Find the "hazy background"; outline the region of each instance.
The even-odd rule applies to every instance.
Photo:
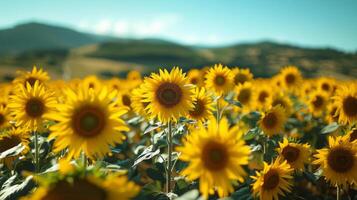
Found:
[[[29,68],[34,64],[44,67],[56,78],[82,77],[94,73],[107,77],[124,75],[129,69],[137,69],[147,73],[161,67],[169,68],[177,64],[185,69],[204,66],[219,62],[233,66],[248,67],[258,76],[269,76],[277,72],[281,66],[292,64],[297,65],[306,76],[328,75],[343,78],[357,77],[357,0],[335,0],[239,0],[235,1],[201,0],[186,1],[174,0],[142,0],[138,1],[120,0],[86,1],[82,0],[42,1],[6,0],[1,2],[0,11],[0,73],[4,79],[11,79],[15,70]]]

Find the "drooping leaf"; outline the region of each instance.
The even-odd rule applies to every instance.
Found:
[[[145,160],[151,159],[152,158],[160,153],[160,149],[158,149],[154,151],[153,150],[153,145],[152,145],[148,147],[144,149],[144,150],[138,157],[135,161],[133,165],[134,168],[137,164],[138,164]]]
[[[324,127],[321,131],[322,134],[327,134],[331,133],[335,131],[339,128],[339,125],[335,122],[332,123]]]

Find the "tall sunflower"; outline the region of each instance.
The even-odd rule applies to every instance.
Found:
[[[357,147],[356,142],[350,142],[350,138],[347,136],[339,136],[335,138],[331,136],[328,139],[329,147],[323,149],[317,150],[317,154],[313,156],[317,159],[312,163],[320,166],[319,167],[322,169],[324,177],[334,186],[341,185],[345,186],[349,184],[356,183],[357,179]]]
[[[186,116],[190,110],[194,108],[193,101],[193,91],[192,85],[189,85],[186,77],[182,70],[175,66],[169,73],[167,70],[160,70],[159,74],[153,73],[150,78],[147,78],[144,82],[143,89],[145,90],[143,103],[147,101],[148,105],[146,109],[151,117],[153,118],[157,117],[160,121],[165,123],[169,121],[176,121],[179,117]]]
[[[264,169],[260,172],[256,172],[256,176],[251,177],[256,181],[252,184],[253,188],[253,195],[258,196],[260,200],[274,200],[272,199],[278,200],[280,195],[285,196],[284,193],[291,191],[292,181],[293,178],[291,174],[293,170],[286,161],[281,162],[278,158],[273,163],[269,165],[264,162]]]
[[[132,90],[131,95],[131,106],[133,110],[135,113],[140,115],[146,118],[147,114],[145,111],[146,108],[148,104],[147,102],[143,102],[144,100],[144,95],[145,91],[142,86],[141,84],[140,86]]]
[[[223,118],[219,123],[212,119],[209,122],[207,129],[200,125],[199,129],[194,129],[185,139],[183,142],[183,146],[177,147],[177,151],[181,152],[179,159],[189,163],[188,167],[184,169],[181,173],[190,180],[194,180],[199,179],[199,189],[205,198],[217,191],[220,197],[224,197],[234,191],[230,181],[236,180],[243,182],[243,178],[246,174],[242,166],[248,164],[248,158],[250,153],[250,149],[241,138],[242,134],[236,126],[229,129],[229,125],[227,119]]]
[[[253,80],[253,75],[250,71],[249,69],[244,69],[234,68],[233,70],[232,68],[232,73],[234,77],[234,83],[235,85],[244,84],[245,82],[249,82]]]
[[[42,84],[37,80],[32,87],[28,82],[26,87],[20,84],[14,94],[10,97],[10,101],[8,106],[11,113],[12,114],[17,126],[23,126],[27,127],[33,131],[37,131],[43,127],[44,116],[48,113],[52,112],[55,109],[57,102],[53,92],[48,89]]]
[[[117,143],[121,143],[126,137],[120,131],[128,131],[128,128],[120,117],[128,111],[125,107],[119,106],[113,100],[116,96],[116,92],[108,93],[107,89],[103,87],[101,91],[86,88],[86,86],[81,86],[76,90],[68,89],[64,91],[66,98],[65,102],[57,105],[57,111],[48,115],[49,118],[57,122],[58,123],[50,127],[51,132],[49,138],[50,139],[56,139],[54,143],[54,151],[58,152],[68,147],[68,154],[69,158],[78,157],[82,151],[89,157],[101,157],[110,152],[109,146],[112,146]]]
[[[331,94],[335,89],[335,80],[333,78],[329,78],[323,77],[324,78],[319,78],[317,82],[317,88],[322,91],[326,93],[327,94]]]
[[[226,94],[227,93],[233,88],[234,84],[233,75],[231,71],[228,67],[224,66],[224,68],[222,64],[218,64],[211,68],[210,68],[205,77],[206,78],[205,83],[206,87],[208,90],[212,90],[214,92],[218,95]]]
[[[213,112],[214,108],[213,101],[210,95],[209,96],[204,88],[200,88],[196,87],[195,90],[194,95],[195,93],[194,107],[193,109],[189,111],[188,117],[192,119],[194,119],[200,122],[202,122],[208,119],[213,116]]]
[[[279,153],[279,157],[284,161],[285,160],[293,169],[303,171],[304,169],[304,164],[308,163],[310,158],[310,145],[306,144],[302,144],[291,142],[289,142],[287,138],[284,138],[282,144],[280,141],[279,144],[279,148],[277,148],[277,152]]]
[[[10,126],[10,114],[8,110],[8,109],[1,105],[0,106],[0,130],[4,128],[6,128]]]
[[[337,94],[334,98],[335,102],[338,106],[338,108],[337,112],[339,116],[339,122],[345,124],[352,124],[356,122],[357,122],[357,86],[354,84],[348,84],[350,85],[342,86],[337,90]]]
[[[204,79],[203,77],[205,76],[202,76],[202,72],[200,70],[196,69],[190,69],[192,70],[188,71],[187,78],[188,76],[188,82],[191,84],[193,84],[199,87],[202,87],[203,85]]]
[[[311,93],[308,102],[309,109],[312,114],[317,117],[322,115],[325,111],[327,106],[328,100],[328,98],[326,94],[320,91],[315,91]]]
[[[267,101],[267,105],[270,106],[274,107],[280,105],[281,107],[285,109],[286,116],[290,116],[292,114],[293,110],[293,105],[291,100],[288,95],[287,95],[280,91],[276,91],[269,97]]]
[[[274,136],[272,135],[278,134],[283,131],[285,122],[286,122],[287,118],[285,111],[280,105],[273,107],[266,111],[261,118],[259,122],[260,127],[264,132],[266,134],[269,136]]]
[[[268,101],[272,94],[271,90],[272,89],[265,85],[266,84],[268,83],[262,83],[262,85],[257,85],[260,83],[255,83],[254,88],[254,90],[257,90],[252,94],[254,94],[253,99],[255,108],[261,110],[259,109],[264,109],[267,105]]]
[[[254,95],[254,90],[252,84],[249,82],[245,82],[244,84],[240,84],[235,88],[236,96],[236,100],[237,100],[243,105],[243,109],[246,111],[250,111],[250,109],[252,105],[252,103],[254,103],[253,99]]]
[[[25,72],[21,71],[17,73],[19,73],[19,75],[16,79],[15,78],[13,82],[15,85],[22,84],[25,88],[28,82],[32,87],[33,87],[36,81],[37,81],[41,84],[42,82],[42,84],[46,82],[50,79],[47,72],[42,69],[37,69],[37,67],[35,65],[30,72]]]
[[[300,72],[297,67],[293,66],[286,66],[288,67],[284,67],[280,72],[281,81],[282,81],[284,87],[290,90],[292,90],[297,89],[300,85],[302,81],[302,76]]]
[[[20,128],[14,128],[14,127],[0,134],[0,153],[2,153],[18,145],[22,144],[22,148],[21,155],[25,155],[29,150],[29,139],[30,135],[26,129]],[[0,159],[0,163],[4,163],[9,169],[10,167],[11,169],[13,161],[20,155],[16,156],[12,156],[3,158],[5,159]]]

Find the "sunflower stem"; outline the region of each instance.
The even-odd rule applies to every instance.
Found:
[[[173,146],[172,139],[172,124],[169,120],[168,125],[168,133],[167,137],[168,153],[167,167],[166,180],[166,193],[170,193],[171,191],[171,184],[172,162],[172,150]]]
[[[87,158],[84,152],[83,151],[81,157],[82,155],[82,163],[85,170],[87,167],[88,162],[87,164]]]
[[[336,188],[336,200],[340,200],[340,191],[341,193],[339,185],[337,185]]]
[[[39,153],[39,149],[38,136],[38,132],[36,131],[34,131],[35,141],[34,140],[35,152],[35,170],[37,174],[40,170],[40,166]]]
[[[219,122],[220,118],[220,112],[219,99],[221,98],[218,98],[217,101],[217,113],[216,117],[217,123]]]

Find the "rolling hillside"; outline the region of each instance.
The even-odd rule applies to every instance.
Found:
[[[30,68],[33,64],[44,67],[52,73],[59,75],[66,73],[73,77],[81,77],[88,74],[117,75],[134,68],[140,70],[145,73],[164,67],[180,66],[186,70],[192,67],[202,67],[218,63],[223,63],[230,66],[249,67],[256,76],[265,77],[275,74],[282,66],[295,65],[299,67],[306,77],[313,77],[319,75],[326,75],[341,78],[357,77],[357,54],[343,52],[332,49],[306,48],[271,42],[263,42],[242,44],[220,47],[203,47],[187,46],[168,41],[157,39],[144,39],[140,40],[115,38],[78,32],[67,28],[35,23],[20,25],[10,29],[0,30],[0,69],[2,74],[11,77],[12,69]]]

